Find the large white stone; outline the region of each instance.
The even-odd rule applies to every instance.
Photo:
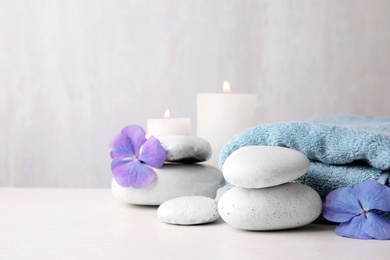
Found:
[[[300,152],[292,149],[282,147],[270,146],[245,146],[232,153],[226,160],[222,169],[225,179],[230,183],[238,187],[249,188],[260,188],[274,186],[291,181],[305,174],[308,170],[310,166],[310,162],[306,156]]]
[[[169,162],[191,163],[202,162],[208,160],[211,156],[212,153],[210,144],[204,139],[196,136],[176,135],[172,135],[170,136],[163,136],[159,137],[161,144],[167,152],[167,157],[166,161]]]
[[[220,215],[225,222],[236,228],[247,230],[274,230],[294,228],[308,224],[315,220],[321,214],[322,208],[322,204],[321,199],[317,192],[308,186],[298,183],[289,183],[273,187],[258,189],[248,189],[236,187],[231,189],[222,195],[218,204],[218,208]]]
[[[185,225],[193,225],[213,222],[220,217],[218,211],[217,204],[215,200],[207,197],[197,196],[184,196],[167,201],[160,205],[157,211],[158,218],[163,221],[170,224]]]
[[[127,203],[141,205],[159,205],[168,200],[183,196],[203,196],[211,198],[215,198],[217,189],[222,186],[224,182],[222,172],[217,168],[209,165],[199,164],[169,164],[155,170],[157,177],[156,181],[151,185],[145,188],[139,189],[129,188],[120,186],[113,178],[112,183],[112,192],[115,197]]]

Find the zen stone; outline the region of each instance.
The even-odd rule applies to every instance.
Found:
[[[310,162],[306,156],[300,152],[292,149],[282,147],[270,146],[245,146],[232,153],[226,160],[222,169],[225,179],[230,183],[238,187],[249,188],[261,188],[273,186],[289,182],[305,174],[308,170],[310,166]]]
[[[207,197],[197,196],[184,196],[167,201],[160,205],[157,211],[157,214],[161,221],[171,224],[182,225],[192,225],[208,223],[212,222],[216,220],[220,217],[218,211],[217,204],[215,200]]]
[[[210,144],[202,138],[195,136],[175,135],[170,136],[163,136],[159,137],[161,144],[167,152],[167,157],[166,161],[168,162],[189,163],[193,163],[206,161],[210,158],[212,153]]]
[[[248,189],[236,187],[231,189],[222,195],[218,204],[218,209],[222,219],[230,225],[236,228],[247,230],[259,230],[257,231],[269,230],[290,229],[308,224],[315,220],[321,213],[322,209],[322,203],[320,197],[317,192],[308,186],[298,183],[289,183],[273,187],[258,189]]]
[[[113,178],[112,183],[112,192],[115,197],[127,203],[141,205],[159,205],[168,200],[183,196],[203,196],[211,198],[215,198],[216,192],[224,183],[222,172],[217,168],[210,165],[196,164],[167,164],[169,165],[164,165],[160,168],[154,169],[157,175],[155,182],[151,185],[145,188],[140,189],[136,189],[129,187],[121,187]]]

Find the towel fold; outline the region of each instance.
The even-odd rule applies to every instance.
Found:
[[[296,180],[314,188],[323,199],[330,191],[339,187],[352,186],[369,179],[373,179],[388,185],[388,178],[390,166],[390,117],[346,116],[326,116],[307,122],[285,122],[260,125],[240,133],[231,138],[221,151],[219,159],[219,166],[222,167],[227,157],[236,150],[244,146],[255,145],[280,146],[298,150],[307,156],[312,163],[308,173]]]

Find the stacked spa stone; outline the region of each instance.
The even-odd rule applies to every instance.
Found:
[[[112,182],[112,192],[114,196],[127,203],[139,205],[159,205],[166,201],[179,197],[186,196],[201,196],[211,198],[215,198],[216,192],[224,183],[222,172],[217,168],[210,165],[202,164],[197,163],[207,161],[211,156],[211,148],[209,143],[205,140],[196,136],[173,135],[158,137],[162,145],[167,152],[167,158],[165,164],[160,168],[154,169],[157,175],[155,182],[146,188],[138,189],[122,187],[114,180]]]
[[[308,224],[315,220],[321,214],[322,204],[320,197],[316,191],[304,184],[290,182],[306,173],[309,168],[310,163],[306,156],[299,152],[288,148],[269,146],[246,146],[235,151],[227,158],[223,166],[222,171],[226,181],[236,186],[229,190],[222,195],[218,204],[218,211],[224,221],[234,227],[247,230],[273,230],[294,228]]]

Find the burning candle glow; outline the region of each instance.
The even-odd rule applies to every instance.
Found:
[[[164,118],[170,118],[170,111],[168,108],[164,113]]]
[[[223,87],[223,93],[230,93],[231,91],[230,85],[228,81],[224,81],[223,84],[222,89]]]

